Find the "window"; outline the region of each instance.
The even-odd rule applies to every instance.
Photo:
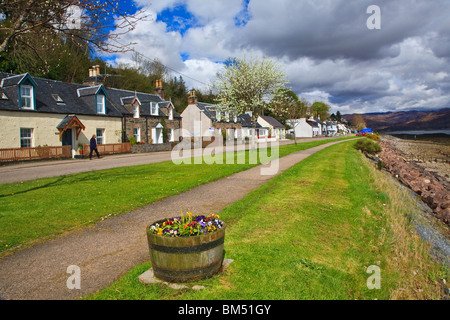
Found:
[[[139,105],[135,104],[133,106],[133,118],[139,118],[140,116]]]
[[[105,114],[105,96],[101,94],[97,94],[99,95],[96,95],[96,112],[99,114]]]
[[[21,128],[20,131],[20,147],[23,148],[27,148],[32,147],[32,137],[33,129],[25,128]]]
[[[135,137],[137,142],[141,142],[141,129],[139,128],[134,128],[133,131],[134,137]]]
[[[169,120],[173,120],[173,109],[171,108],[169,108]]]
[[[51,95],[54,100],[58,103],[62,103],[64,102],[62,98],[57,94],[53,94]]]
[[[153,102],[149,103],[151,104],[151,115],[156,115],[157,117],[158,113],[158,104]]]
[[[24,85],[20,86],[20,94],[21,108],[26,109],[34,109],[33,86],[32,88],[32,86],[31,86]]]
[[[170,130],[169,142],[174,142],[175,140],[174,134],[174,130],[172,127]]]
[[[98,129],[100,128],[96,129],[97,143],[98,144],[104,144],[105,140],[104,142],[104,133],[105,129]]]

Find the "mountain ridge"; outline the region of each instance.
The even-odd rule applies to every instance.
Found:
[[[408,111],[392,111],[381,113],[372,113],[360,114],[366,123],[367,127],[377,131],[397,131],[420,130],[427,130],[450,129],[450,108],[444,108],[444,109],[425,111],[412,110]],[[352,124],[353,119],[356,114],[344,114],[346,115],[341,116]]]

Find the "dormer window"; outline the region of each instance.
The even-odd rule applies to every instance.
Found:
[[[151,102],[150,105],[151,103],[151,115],[156,116],[158,116],[158,103]]]
[[[34,90],[33,86],[25,85],[21,85],[20,88],[20,105],[22,109],[30,109],[34,110]]]
[[[140,117],[140,113],[139,106],[138,104],[134,104],[133,107],[133,118],[139,119],[138,118]]]
[[[97,94],[96,97],[96,110],[97,114],[106,114],[105,103],[105,96],[102,94]]]
[[[169,108],[169,120],[173,120],[173,109],[171,108]]]

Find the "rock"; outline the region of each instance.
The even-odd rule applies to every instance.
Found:
[[[385,164],[385,169],[404,184],[419,195],[422,199],[433,211],[436,216],[443,221],[448,224],[450,220],[450,201],[449,190],[450,184],[446,181],[442,181],[442,179],[437,179],[435,174],[414,163],[408,163],[409,156],[407,156],[395,148],[393,144],[386,141],[381,141],[382,150],[379,155]]]
[[[141,283],[148,284],[153,284],[163,282],[155,277],[152,269],[149,269],[138,277],[138,278]]]
[[[189,289],[189,287],[185,285],[176,284],[170,283],[165,282],[164,284],[165,284],[169,287],[176,290],[185,289]]]
[[[192,287],[192,289],[197,291],[201,290],[206,289],[206,287],[197,285],[196,285]]]

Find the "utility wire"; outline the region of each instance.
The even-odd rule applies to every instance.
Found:
[[[160,63],[161,64],[168,69],[182,76],[190,79],[197,82],[202,84],[206,86],[208,86],[211,84],[207,84],[197,79],[191,77],[172,68],[164,64],[160,61],[155,59],[156,58],[151,58],[139,52],[134,48],[133,47],[132,51],[148,60]],[[114,41],[123,46],[128,46],[124,44],[115,39],[111,39]]]

